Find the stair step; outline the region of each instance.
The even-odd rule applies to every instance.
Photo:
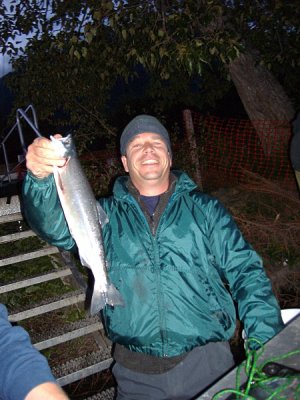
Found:
[[[85,400],[111,400],[115,399],[116,389],[113,387],[99,393],[97,393],[89,397],[84,399]]]
[[[57,379],[57,383],[61,386],[65,386],[66,385],[82,379],[107,369],[112,365],[113,359],[111,358],[107,359],[107,358],[100,362],[85,368],[79,370],[75,369],[75,372]]]
[[[59,251],[57,247],[51,246],[49,246],[42,249],[36,251],[23,254],[3,259],[0,260],[0,267],[6,266],[8,265],[17,263],[49,255],[59,253]]]
[[[11,221],[15,221],[19,219],[21,220],[23,219],[21,212],[21,210],[19,196],[15,195],[7,197],[1,197],[0,200],[0,223],[10,222]]]
[[[34,347],[40,351],[47,348],[75,339],[100,330],[104,328],[103,327],[102,323],[99,321],[81,328],[76,329],[58,336],[56,336],[38,343],[34,344]]]
[[[49,274],[42,275],[28,279],[11,283],[6,285],[0,286],[0,294],[6,293],[11,291],[16,290],[27,287],[37,284],[60,278],[71,275],[72,273],[69,267],[65,269],[57,270],[58,271],[47,273]]]
[[[0,223],[6,223],[10,222],[19,221],[23,220],[23,216],[22,216],[21,212],[15,212],[17,213],[9,214],[0,215]]]
[[[66,385],[107,369],[111,366],[113,360],[110,356],[110,349],[103,348],[99,351],[92,353],[80,358],[69,361],[65,364],[58,367],[52,368],[52,372],[57,379],[58,384],[62,386]]]
[[[84,315],[83,319],[76,320],[72,322],[65,321],[65,325],[61,325],[52,324],[54,325],[46,330],[36,331],[37,330],[31,331],[31,339],[33,344],[37,345],[42,342],[48,341],[54,337],[59,337],[69,332],[72,332],[92,325],[96,328],[96,324],[100,324],[98,329],[99,337],[99,348],[107,347],[111,347],[111,342],[106,338],[103,330],[103,326],[98,316]],[[52,319],[51,318],[52,313],[49,313],[48,318]],[[44,319],[44,317],[41,318]]]
[[[35,236],[37,235],[31,230],[27,230],[25,231],[19,232],[6,235],[2,236],[0,236],[0,243],[5,243],[22,239]]]
[[[80,293],[73,295],[71,294],[60,300],[51,302],[46,304],[37,306],[30,309],[13,314],[8,315],[11,322],[15,322],[30,318],[36,316],[41,315],[48,312],[63,308],[71,305],[80,303],[85,301],[85,293]]]

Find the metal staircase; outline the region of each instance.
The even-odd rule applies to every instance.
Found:
[[[8,307],[10,321],[23,326],[28,332],[34,346],[48,358],[49,364],[59,384],[65,388],[88,377],[96,376],[101,382],[101,373],[107,371],[112,363],[111,352],[111,344],[105,336],[103,327],[99,317],[90,317],[84,306],[86,297],[87,281],[84,270],[79,271],[81,267],[68,252],[60,252],[56,247],[50,246],[37,237],[33,231],[29,229],[22,216],[19,196],[14,193],[6,193],[2,191],[0,195],[0,302]],[[39,137],[36,118],[33,107],[29,106],[25,111],[18,110],[17,123],[1,143],[5,159],[6,171],[0,180],[0,188],[3,183],[8,184],[12,183],[12,174],[15,174],[16,167],[11,167],[6,155],[5,144],[14,129],[18,128],[21,145],[25,155],[26,145],[22,133],[20,118],[24,118]],[[102,384],[99,384],[99,394],[97,388],[93,388],[92,397],[81,397],[86,400],[107,399],[113,399],[115,391],[113,386],[101,390]],[[34,119],[33,123],[27,116],[27,111],[32,111]],[[22,157],[18,156],[18,167]],[[66,389],[71,398],[70,392]]]
[[[35,347],[41,351],[51,353],[51,349],[66,345],[81,338],[91,343],[90,350],[87,348],[85,352],[80,351],[80,356],[68,358],[66,349],[63,362],[56,363],[49,359],[53,373],[60,385],[64,387],[74,382],[108,369],[111,364],[111,346],[104,333],[102,324],[99,317],[90,317],[84,306],[86,285],[73,260],[69,255],[60,253],[56,247],[50,246],[36,237],[35,233],[26,226],[21,214],[18,197],[14,196],[10,204],[6,204],[6,198],[0,198],[0,301],[8,307],[10,321],[24,326],[27,330]],[[54,293],[49,298],[45,291],[45,296],[36,303],[35,294],[43,284],[58,281],[67,288],[66,292],[58,295]],[[13,247],[19,242],[29,238],[33,241],[35,250],[3,258],[3,245],[14,253]],[[47,261],[50,266],[46,272],[40,273],[33,272],[31,265],[38,259]],[[90,399],[113,399],[115,389],[112,387],[102,393],[94,394]],[[78,311],[79,318],[71,322],[65,323],[69,311]],[[14,300],[14,294],[18,293],[18,301]],[[83,280],[78,283],[77,273]],[[13,269],[16,277],[11,278]],[[14,231],[4,234],[5,230]],[[36,241],[41,246],[37,249]],[[40,325],[44,329],[36,329]],[[59,311],[59,317],[54,314]],[[22,297],[26,298],[26,304]]]

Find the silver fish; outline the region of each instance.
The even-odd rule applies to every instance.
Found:
[[[60,200],[71,234],[77,245],[81,262],[85,266],[91,269],[94,276],[94,288],[91,302],[90,311],[91,315],[97,314],[107,303],[112,306],[124,304],[120,294],[113,284],[110,283],[107,274],[105,256],[103,245],[101,224],[104,224],[106,215],[104,211],[96,200],[90,185],[84,173],[77,156],[75,147],[71,134],[63,138],[57,139],[51,136],[52,142],[59,154],[67,159],[65,166],[54,168],[54,176],[57,189]]]

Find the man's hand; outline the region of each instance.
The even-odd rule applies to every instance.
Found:
[[[31,145],[29,145],[28,150],[26,156],[26,165],[28,170],[30,170],[32,174],[41,179],[46,177],[53,173],[53,167],[56,166],[61,167],[65,164],[66,160],[57,154],[57,152],[52,144],[51,140],[44,137],[40,137],[35,139]],[[58,134],[54,135],[55,138],[59,138],[62,136]]]
[[[47,382],[37,386],[30,391],[25,398],[25,400],[68,400],[69,398],[65,393],[56,383],[51,382]]]

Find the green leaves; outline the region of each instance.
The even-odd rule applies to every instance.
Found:
[[[12,42],[19,32],[31,32],[32,36],[23,56],[13,62],[19,73],[14,79],[18,104],[34,103],[39,109],[39,115],[50,120],[57,110],[64,110],[63,117],[59,121],[63,126],[69,120],[79,130],[88,135],[94,135],[100,130],[99,121],[100,116],[110,114],[112,87],[115,91],[116,82],[129,91],[131,85],[124,85],[142,77],[145,83],[145,90],[140,96],[145,95],[147,99],[145,107],[142,98],[132,100],[134,106],[124,100],[124,109],[133,113],[132,107],[164,110],[181,103],[201,107],[204,103],[211,104],[228,89],[228,65],[248,48],[255,48],[261,55],[261,62],[280,78],[295,102],[299,105],[299,79],[297,71],[300,65],[299,50],[300,46],[299,23],[299,10],[286,1],[266,2],[255,2],[215,0],[183,0],[158,2],[153,0],[104,1],[90,0],[71,2],[51,0],[43,2],[15,0],[14,15],[6,8],[1,9],[0,22],[0,46],[8,52],[16,55],[17,45]],[[82,118],[82,112],[87,112],[90,118]],[[191,92],[191,81],[195,87]],[[206,91],[204,96],[199,90]]]
[[[127,31],[125,29],[121,29],[123,30],[121,31],[123,39],[126,40],[127,38]]]

